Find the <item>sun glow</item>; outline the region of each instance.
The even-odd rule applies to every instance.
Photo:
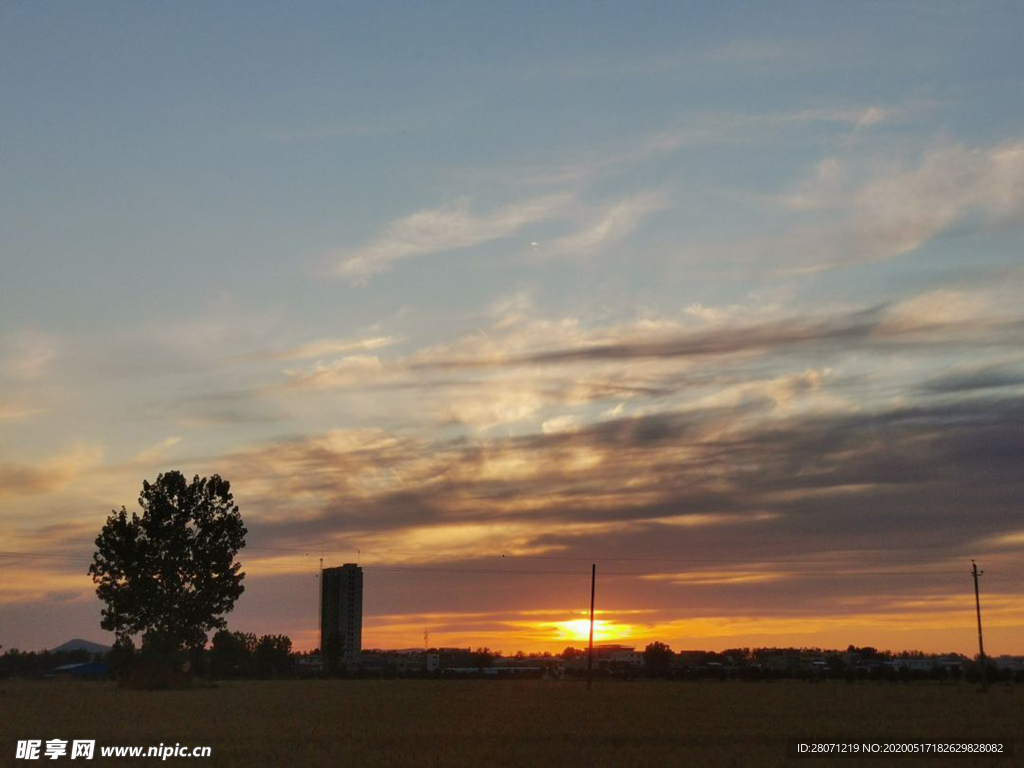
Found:
[[[589,639],[590,624],[589,619],[576,619],[554,623],[558,639],[573,641],[585,641]],[[633,627],[628,625],[618,624],[609,620],[595,619],[594,624],[594,641],[598,642],[631,637]]]

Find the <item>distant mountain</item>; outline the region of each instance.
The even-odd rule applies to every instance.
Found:
[[[107,653],[111,648],[105,645],[77,638],[68,641],[57,647],[50,649],[51,652],[73,651],[78,650],[84,650],[92,654],[100,654]]]

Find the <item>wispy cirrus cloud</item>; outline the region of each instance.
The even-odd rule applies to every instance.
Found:
[[[777,198],[784,205],[793,209],[832,212],[833,218],[796,228],[783,237],[769,237],[745,247],[752,255],[768,256],[785,252],[786,272],[815,272],[888,259],[915,252],[933,239],[959,226],[975,229],[1018,222],[1024,212],[1024,143],[1016,141],[987,147],[969,148],[960,145],[926,151],[914,168],[896,167],[875,172],[867,178],[855,179],[847,166],[834,158],[821,162],[811,180],[803,182],[796,192]]]
[[[555,239],[550,245],[542,246],[542,252],[557,255],[590,255],[606,247],[620,242],[634,232],[647,217],[668,207],[670,202],[664,193],[642,193],[635,196],[616,201],[602,208],[592,216],[584,227],[577,231]]]
[[[475,171],[474,175],[494,178],[514,185],[572,185],[590,182],[599,177],[615,175],[690,148],[736,144],[743,145],[770,141],[795,130],[818,126],[834,126],[842,130],[860,132],[886,122],[902,120],[928,106],[922,103],[911,102],[903,104],[865,104],[842,106],[815,106],[787,111],[743,113],[701,113],[688,116],[663,129],[637,136],[632,141],[584,151],[574,150],[559,153],[558,158],[546,163],[530,162],[511,167]]]
[[[574,197],[568,193],[557,193],[532,198],[507,205],[483,214],[471,212],[469,200],[464,198],[450,205],[419,211],[386,226],[379,235],[362,246],[334,251],[331,255],[337,262],[335,273],[356,283],[366,282],[372,275],[389,270],[396,261],[424,255],[471,247],[511,236],[527,225],[548,220],[562,213]]]
[[[86,471],[99,466],[103,455],[102,447],[97,444],[79,444],[64,452],[37,463],[10,463],[0,464],[0,497],[45,494],[52,493],[65,487]]]
[[[13,380],[29,382],[41,378],[57,355],[57,342],[51,334],[30,330],[26,330],[0,337],[0,375]]]
[[[742,72],[746,75],[798,71],[810,67],[820,69],[824,61],[834,61],[837,53],[835,46],[831,46],[828,51],[821,50],[819,44],[810,44],[806,41],[750,38],[739,38],[698,47],[687,47],[670,52],[633,57],[616,58],[605,56],[598,58],[583,57],[561,62],[545,62],[543,69],[525,69],[526,76],[549,78],[553,75],[564,79],[577,80],[620,78],[661,78],[670,79],[691,78],[700,73],[720,76],[727,72]]]
[[[0,397],[0,422],[8,421],[12,422],[24,420],[43,412],[47,409],[9,398],[4,397]]]
[[[284,361],[290,361],[314,358],[323,358],[357,352],[371,351],[384,348],[400,342],[402,338],[392,335],[360,337],[358,338],[322,338],[299,344],[295,346],[245,355],[245,359],[260,359]]]

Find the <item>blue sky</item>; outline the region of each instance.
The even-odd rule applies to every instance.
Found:
[[[652,557],[682,526],[744,575],[704,586],[704,598],[680,612],[676,576],[652,573],[608,609],[650,611],[635,635],[729,643],[728,621],[759,623],[765,640],[841,638],[865,624],[844,607],[877,594],[855,577],[809,599],[807,610],[767,619],[790,587],[755,544],[768,535],[803,557],[827,540],[837,553],[870,552],[882,565],[918,554],[944,568],[968,555],[1011,558],[1024,541],[1020,481],[977,451],[1004,439],[1003,460],[1021,448],[1002,428],[1020,413],[1024,365],[1019,342],[1024,161],[1023,11],[1017,3],[923,3],[405,4],[7,4],[0,8],[0,523],[18,553],[43,540],[66,559],[82,556],[110,508],[133,504],[141,479],[166,469],[223,474],[234,482],[256,544],[380,551],[379,564],[475,561],[495,554]],[[7,633],[24,645],[62,642],[65,622],[94,637],[98,606],[78,563],[7,558],[16,586],[0,595]],[[251,583],[238,620],[306,639],[312,621],[271,598],[310,562],[247,552]],[[384,644],[418,636],[430,601],[408,602],[381,573],[374,635]],[[531,605],[561,616],[579,606],[560,593],[525,605],[511,600],[490,641],[543,646],[547,630],[515,622]],[[838,434],[851,441],[830,472],[846,506],[835,521],[819,497],[795,480],[819,471]],[[966,500],[929,520],[909,511],[895,484],[920,498],[949,498],[935,470],[945,468]],[[466,590],[440,636],[466,643],[486,631],[466,618],[494,597]],[[927,612],[906,642],[967,648],[971,636]],[[633,454],[610,437],[617,430],[681,429],[699,432],[695,446],[655,440]],[[1007,638],[1024,623],[1024,598],[1006,570],[998,611]],[[752,446],[774,433],[788,462],[755,451],[739,463],[723,446]],[[742,480],[757,469],[791,488],[752,489]],[[990,498],[969,495],[976,461],[988,473]],[[943,600],[949,593],[926,583],[905,600]],[[834,438],[811,453],[803,437],[818,430]],[[903,480],[873,480],[905,459]],[[920,529],[945,534],[921,553]],[[697,479],[677,489],[663,472]],[[884,621],[873,632],[902,642]],[[848,553],[828,567],[849,569]]]

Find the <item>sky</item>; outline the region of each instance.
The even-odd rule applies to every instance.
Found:
[[[109,642],[87,569],[96,535],[112,509],[136,510],[141,482],[168,470],[229,479],[250,535],[241,559],[247,589],[228,618],[230,629],[290,635],[299,650],[317,645],[317,568],[357,561],[366,568],[363,647],[484,646],[502,650],[558,650],[584,641],[592,562],[597,564],[598,641],[667,642],[675,649],[768,646],[913,648],[975,653],[972,557],[980,567],[987,652],[1024,654],[1024,258],[1024,51],[1019,43],[1024,11],[1018,2],[928,2],[632,3],[0,3],[0,647],[49,648],[75,636]]]

